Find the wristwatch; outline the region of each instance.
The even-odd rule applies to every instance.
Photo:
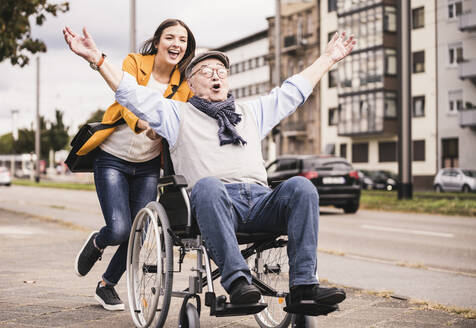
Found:
[[[106,57],[107,56],[103,53],[102,52],[101,57],[98,63],[96,64],[92,62],[90,62],[90,67],[94,70],[99,71],[100,67],[103,63]]]

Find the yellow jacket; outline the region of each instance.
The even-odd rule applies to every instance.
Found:
[[[122,68],[123,71],[135,76],[138,84],[144,86],[148,83],[153,67],[155,55],[129,54],[124,60]],[[131,129],[135,132],[138,119],[133,113],[116,102],[106,110],[101,123],[111,124],[123,118]],[[173,72],[168,86],[164,94],[164,98],[168,96],[172,93],[172,86],[179,86],[175,94],[172,99],[185,102],[193,95],[186,81],[184,81],[180,85],[180,72],[176,66]],[[86,154],[101,144],[107,137],[113,133],[116,127],[97,131],[78,151],[77,155],[81,156]]]

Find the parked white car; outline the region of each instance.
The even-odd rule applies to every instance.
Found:
[[[11,185],[11,178],[9,170],[5,167],[1,166],[3,167],[0,167],[0,185],[4,185],[9,186]]]
[[[449,191],[476,192],[476,170],[471,170],[455,168],[444,168],[439,171],[434,180],[434,188],[436,192]]]

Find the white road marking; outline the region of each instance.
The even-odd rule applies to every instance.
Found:
[[[423,235],[439,237],[448,238],[453,238],[455,234],[448,233],[444,233],[429,231],[414,230],[404,229],[395,228],[378,226],[366,225],[361,225],[362,228],[372,230],[383,231],[394,232],[410,234]]]
[[[0,235],[5,235],[10,237],[14,237],[27,236],[35,234],[42,233],[42,231],[41,230],[22,227],[16,226],[0,226]]]

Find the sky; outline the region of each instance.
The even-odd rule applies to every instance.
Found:
[[[86,61],[72,53],[65,43],[62,33],[63,26],[70,26],[74,31],[80,32],[85,25],[100,50],[106,54],[111,62],[120,67],[124,58],[129,52],[129,35],[130,21],[129,12],[130,0],[69,0],[70,10],[65,14],[60,13],[57,17],[48,15],[45,23],[41,26],[32,25],[32,37],[42,39],[46,44],[48,51],[39,55],[40,61],[40,114],[53,121],[55,109],[63,110],[65,124],[70,127],[70,133],[76,132],[77,128],[98,108],[106,109],[114,100],[114,94],[107,86],[98,73],[90,68]],[[221,46],[267,28],[267,17],[274,15],[275,0],[175,0],[171,1],[149,0],[136,0],[136,32],[137,48],[147,39],[152,36],[160,22],[168,18],[177,18],[183,20],[190,28],[194,34],[198,47],[212,48]],[[12,66],[8,59],[0,64],[0,135],[11,132],[13,127],[12,110],[18,110],[17,124],[19,128],[31,127],[36,115],[37,72],[36,55],[30,57],[30,64],[22,68]]]

